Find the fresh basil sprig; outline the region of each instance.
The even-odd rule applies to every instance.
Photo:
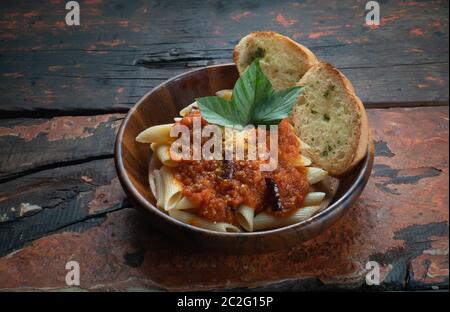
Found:
[[[259,61],[257,58],[238,80],[234,86],[231,101],[215,96],[210,96],[196,99],[199,108],[203,118],[210,123],[225,126],[231,126],[240,125],[244,127],[247,125],[277,125],[280,121],[288,116],[303,88],[298,86],[293,87],[276,92],[260,67]]]

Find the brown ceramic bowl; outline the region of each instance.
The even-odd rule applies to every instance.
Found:
[[[115,162],[118,176],[123,187],[127,194],[137,206],[146,210],[152,214],[148,221],[159,231],[180,241],[188,240],[190,244],[231,252],[241,253],[264,252],[291,247],[317,235],[337,221],[351,206],[359,197],[367,182],[371,172],[374,155],[370,147],[367,154],[351,175],[341,178],[338,190],[331,203],[328,207],[309,219],[300,223],[277,229],[259,232],[245,233],[219,233],[186,224],[172,218],[155,207],[155,200],[150,190],[148,180],[148,169],[151,151],[148,145],[137,143],[134,138],[143,130],[154,125],[173,122],[173,118],[178,116],[179,111],[199,97],[214,95],[216,91],[224,89],[232,89],[238,77],[238,73],[234,64],[224,64],[197,69],[177,76],[161,84],[148,93],[129,111],[121,126],[116,139],[115,152]]]

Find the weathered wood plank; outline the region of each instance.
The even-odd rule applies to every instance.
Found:
[[[428,289],[432,287],[448,288],[448,239],[449,229],[448,202],[449,116],[448,107],[407,109],[373,109],[368,112],[376,149],[375,167],[367,188],[354,208],[335,225],[315,239],[291,249],[259,255],[233,255],[206,251],[197,246],[187,246],[171,240],[150,228],[144,214],[134,209],[123,209],[108,214],[92,227],[62,228],[60,232],[34,241],[29,245],[0,259],[0,288],[5,289],[28,287],[32,289],[65,287],[65,262],[76,259],[82,268],[81,283],[83,289],[96,290],[168,289],[173,290],[248,288],[256,287],[265,290],[343,289],[372,289],[364,283],[367,260],[376,261],[381,265],[382,289]],[[90,170],[98,170],[98,175],[108,175],[95,179],[96,184],[109,185],[113,175],[108,169],[108,160],[86,163],[86,168],[67,167],[24,177],[1,185],[0,208],[7,212],[10,207],[25,203],[43,205],[47,202],[38,195],[35,184],[46,190],[44,194],[64,193],[68,183],[78,190],[84,190],[92,184],[78,184],[84,174],[96,177]],[[12,231],[14,227],[25,229],[31,224],[37,224],[38,213],[12,222],[4,232],[4,241],[16,241],[19,232]],[[68,196],[60,204],[77,212],[93,200],[80,201]],[[1,200],[2,196],[7,198],[8,204]],[[114,194],[109,189],[104,194]],[[31,195],[24,192],[31,188]],[[23,189],[16,189],[18,185],[23,185]],[[115,206],[108,202],[107,207]]]
[[[232,48],[241,37],[253,30],[274,30],[288,35],[310,47],[319,57],[332,63],[343,70],[354,83],[358,93],[366,104],[373,107],[388,105],[448,104],[448,1],[407,2],[393,1],[381,3],[381,25],[375,29],[364,25],[365,2],[357,1],[332,2],[326,1],[273,2],[191,1],[87,1],[81,4],[81,26],[69,27],[64,24],[65,1],[54,0],[43,3],[1,1],[2,19],[0,23],[0,100],[0,116],[18,116],[23,112],[57,114],[63,112],[96,111],[125,111],[150,89],[166,79],[191,68],[231,61]]]
[[[23,174],[59,165],[90,159],[102,157],[112,157],[116,131],[123,117],[124,116],[120,114],[80,117],[57,117],[50,119],[12,119],[0,120],[0,166],[0,181],[13,178]]]
[[[126,203],[126,198],[115,173],[113,159],[107,159],[87,162],[79,165],[61,167],[32,174],[4,183],[0,184],[0,256],[14,249],[42,236],[70,225],[72,229],[78,228],[72,225],[81,221],[102,215],[106,212],[122,208]],[[85,226],[79,226],[79,230],[85,229]]]

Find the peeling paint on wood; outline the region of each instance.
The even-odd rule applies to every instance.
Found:
[[[90,220],[94,217],[100,216],[107,212],[123,208],[126,204],[126,196],[118,184],[112,158],[102,160],[95,160],[76,165],[60,167],[31,174],[1,184],[0,195],[3,199],[0,203],[0,215],[4,221],[0,226],[0,256],[40,237],[59,230],[85,220]],[[31,207],[34,213],[25,213]],[[11,207],[15,207],[14,211]]]
[[[0,260],[0,288],[11,289],[20,287],[58,289],[64,286],[64,263],[70,259],[77,259],[83,268],[82,279],[82,290],[129,290],[137,288],[151,290],[200,290],[240,288],[256,288],[262,290],[352,289],[371,290],[364,282],[366,261],[378,261],[381,266],[382,285],[378,289],[419,289],[448,288],[448,107],[431,108],[368,110],[374,140],[380,145],[375,160],[375,169],[366,189],[354,208],[335,225],[314,239],[291,249],[256,255],[235,255],[208,251],[197,245],[182,244],[149,227],[147,217],[143,212],[127,208],[122,201],[120,210],[103,215],[101,220],[92,225],[92,219],[74,218],[79,226],[62,228],[60,232],[38,239],[31,237],[24,248],[19,244]],[[107,159],[82,168],[57,168],[58,172],[20,178],[22,185],[45,184],[44,189],[65,193],[68,181],[73,181],[76,192],[63,195],[57,203],[69,209],[75,202],[77,208],[102,205],[102,193],[114,196],[115,174],[107,169],[111,164]],[[9,199],[0,203],[0,207],[10,207],[9,198],[22,202],[40,203],[29,194],[14,189],[14,184],[9,181],[9,191],[0,195]],[[15,222],[17,226],[53,209],[43,206],[43,212]],[[65,182],[59,191],[59,182],[52,182],[45,177],[58,176]],[[90,194],[80,201],[68,194]],[[392,193],[376,186],[383,183],[396,192]],[[108,198],[104,204],[114,207],[116,200]],[[96,175],[91,171],[97,167]]]
[[[56,117],[48,121],[38,124],[26,126],[18,125],[12,128],[0,127],[0,137],[5,136],[16,136],[28,142],[36,138],[41,133],[45,134],[49,142],[60,140],[63,140],[84,138],[94,135],[90,130],[97,128],[99,124],[107,122],[111,117],[111,115],[99,115],[101,116],[85,117]]]
[[[106,115],[75,117],[57,117],[50,119],[13,119],[0,121],[0,164],[0,181],[9,179],[38,170],[47,169],[52,166],[78,161],[88,158],[94,158],[112,156],[116,131],[124,115],[118,114]]]
[[[145,0],[112,2],[97,0],[83,1],[83,24],[74,31],[60,19],[66,13],[62,1],[54,0],[45,3],[1,1],[0,41],[0,146],[0,290],[65,290],[65,262],[76,258],[82,264],[82,290],[174,290],[252,288],[263,290],[372,289],[364,284],[365,263],[371,259],[381,263],[382,289],[448,289],[448,202],[448,122],[448,107],[368,110],[376,152],[375,167],[367,188],[355,207],[334,226],[315,239],[291,249],[258,255],[219,254],[174,241],[150,228],[144,213],[131,209],[115,174],[112,158],[115,133],[123,115],[69,116],[50,118],[55,115],[125,112],[146,92],[166,79],[192,68],[231,61],[232,49],[239,39],[252,30],[274,30],[292,37],[309,47],[318,57],[334,64],[348,76],[367,107],[385,107],[448,104],[448,4],[444,1],[403,1],[382,3],[381,26],[364,27],[364,10],[359,2],[331,2],[327,1],[281,2],[274,6],[272,2],[173,1],[166,3]],[[180,10],[186,18],[179,21]],[[32,118],[6,119],[15,116]]]
[[[288,18],[284,17],[281,13],[278,13],[275,19],[277,23],[287,28],[291,26],[297,22],[298,21],[292,18]]]
[[[122,205],[124,195],[122,188],[119,181],[117,177],[116,177],[110,181],[111,183],[107,185],[103,185],[97,188],[95,192],[94,198],[88,205],[88,209],[90,214],[100,211],[113,207]]]
[[[41,210],[42,208],[41,206],[29,204],[30,203],[21,203],[19,206],[19,210],[20,210],[19,214],[21,217],[26,216],[30,216],[28,215],[34,214]]]
[[[30,114],[51,112],[68,113],[83,111],[125,112],[149,90],[163,81],[189,69],[232,61],[232,49],[239,39],[251,31],[260,30],[273,30],[292,37],[309,47],[319,57],[341,68],[354,84],[363,101],[373,107],[419,103],[444,105],[448,103],[448,6],[445,1],[432,1],[408,5],[393,1],[383,3],[381,25],[374,30],[364,25],[364,7],[358,2],[305,1],[301,3],[281,2],[275,6],[270,0],[254,2],[192,1],[171,1],[163,5],[157,1],[140,0],[131,2],[119,0],[113,4],[107,2],[83,4],[83,22],[76,30],[65,26],[61,19],[66,12],[62,5],[49,2],[42,4],[30,1],[10,6],[2,2],[2,20],[0,24],[0,47],[2,72],[0,79],[0,116],[15,116],[26,111]],[[437,77],[437,81],[422,81],[427,76]],[[169,55],[172,49],[181,51],[180,55]],[[110,92],[120,87],[125,89],[120,93]],[[179,12],[183,12],[184,19],[179,21]],[[30,11],[39,15],[26,17]]]

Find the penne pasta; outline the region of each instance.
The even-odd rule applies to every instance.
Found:
[[[194,214],[185,211],[173,209],[169,211],[169,215],[178,220],[191,225],[210,230],[214,231],[223,232],[242,232],[239,228],[231,224],[226,223],[222,222],[212,222],[204,219]]]
[[[300,154],[299,157],[290,159],[290,163],[295,167],[300,167],[304,166],[303,160],[302,159]]]
[[[149,182],[150,190],[152,194],[155,198],[156,200],[156,193],[155,176],[155,171],[150,171],[149,174],[148,178]]]
[[[195,102],[185,107],[179,112],[180,116],[184,117],[185,116],[191,111],[193,107],[197,108],[197,103]]]
[[[218,91],[214,94],[217,96],[227,100],[231,100],[232,94],[232,90],[228,89],[225,89],[223,90]]]
[[[171,159],[170,154],[170,145],[168,144],[160,144],[152,143],[151,145],[151,149],[153,150],[155,154],[163,165],[171,167],[175,167],[179,165],[178,164],[177,162]]]
[[[159,125],[150,127],[143,131],[136,137],[136,141],[142,143],[167,143],[171,141],[175,138],[171,138],[170,133],[171,128],[175,124],[165,124],[163,125]]]
[[[312,161],[308,158],[302,155],[301,156],[303,162],[303,166],[305,166],[306,167],[311,165]]]
[[[311,148],[308,144],[303,141],[298,137],[297,138],[298,142],[299,140],[300,146],[300,151],[308,150],[312,149]]]
[[[237,209],[236,214],[236,219],[241,226],[242,227],[246,230],[250,232],[254,231],[253,230],[254,212],[254,208],[244,205],[242,205]]]
[[[297,212],[292,215],[296,221],[295,223],[303,221],[308,219],[317,213],[321,210],[321,206],[317,205],[313,205],[315,206],[308,206],[300,208]]]
[[[162,189],[163,207],[166,211],[169,210],[174,209],[179,200],[182,198],[182,186],[180,182],[174,178],[173,174],[170,168],[166,166],[161,166],[160,172],[162,183]]]
[[[165,210],[164,209],[163,204],[164,206],[163,187],[163,182],[161,178],[160,170],[154,170],[153,174],[154,184],[154,195],[156,200],[156,204],[157,208]]]
[[[291,163],[293,166],[298,167],[304,166],[306,167],[311,165],[311,160],[306,157],[302,155],[299,155],[299,157],[294,159],[291,159]]]
[[[315,167],[308,167],[307,170],[307,179],[309,184],[311,185],[317,183],[321,181],[328,176],[328,174],[325,170]]]
[[[322,202],[326,195],[324,192],[311,192],[307,194],[304,200],[303,205],[304,206],[320,205],[321,201]]]
[[[254,219],[253,230],[257,231],[262,230],[267,230],[286,226],[300,222],[308,219],[315,214],[320,211],[321,207],[319,206],[308,206],[299,209],[293,214],[287,217],[277,217],[267,213],[263,212],[257,215]]]
[[[177,203],[174,208],[175,209],[179,210],[183,210],[190,209],[194,207],[192,203],[184,196],[177,202]]]

